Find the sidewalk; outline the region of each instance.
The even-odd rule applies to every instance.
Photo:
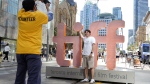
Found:
[[[4,60],[4,62],[1,62],[0,67],[0,68],[5,67],[10,67],[17,66],[17,62],[12,60],[8,60],[10,61],[8,63],[7,60]],[[52,59],[54,59],[47,62],[46,61],[45,57],[42,61],[41,59],[42,63],[50,63],[55,62],[56,64],[56,58],[53,57]]]
[[[73,79],[60,78],[52,77],[46,77],[45,72],[46,74],[46,66],[57,66],[56,60],[54,57],[52,61],[50,61],[46,62],[46,59],[43,59],[42,61],[41,76],[41,84],[77,84],[75,83],[79,80]],[[14,80],[15,80],[17,68],[13,63],[15,62],[10,62],[4,61],[6,62],[2,62],[2,66],[4,67],[0,68],[0,84],[11,84],[15,82]],[[8,67],[11,66],[12,66],[12,63],[13,65],[13,67]],[[27,74],[26,81],[28,77],[28,76]]]
[[[134,68],[132,64],[129,68],[129,64],[127,62],[125,65],[125,59],[122,60],[121,58],[120,61],[116,63],[116,69],[127,69],[135,71],[135,84],[150,84],[150,79],[149,81],[150,75],[150,68],[149,66],[145,66],[143,71],[141,68]],[[46,59],[43,59],[42,62],[42,68],[41,72],[42,71],[41,75],[42,79],[42,84],[90,84],[88,83],[76,83],[80,81],[75,79],[58,78],[54,77],[46,78],[45,74],[46,70],[46,66],[58,66],[58,64],[56,62],[56,58],[52,58],[54,59],[51,61],[46,62]],[[17,64],[17,63],[12,61],[10,62],[4,61],[6,62],[2,62],[2,66],[5,67],[9,68],[9,66],[16,66]],[[102,63],[102,59],[99,59],[98,63],[101,69],[105,69],[106,67],[106,65],[103,61]],[[108,83],[103,83],[97,82],[94,84],[106,84]],[[16,69],[9,72],[15,71],[14,72],[14,74],[16,73]],[[12,75],[13,77],[10,78],[15,78],[15,75]],[[6,82],[9,79],[5,79]],[[109,83],[107,84],[111,84],[113,83]],[[6,72],[8,72],[7,69]],[[11,81],[12,82],[14,79]],[[11,83],[6,83],[9,84]]]
[[[0,68],[5,67],[10,67],[17,66],[17,62],[12,61],[6,62],[8,61],[5,61],[0,64]]]

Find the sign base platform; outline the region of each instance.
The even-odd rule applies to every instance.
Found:
[[[123,69],[113,70],[100,69],[98,66],[95,70],[94,77],[95,75],[94,79],[98,81],[102,81],[113,82],[128,83],[135,83],[135,72],[127,69]],[[47,66],[46,69],[46,77],[55,77],[64,78],[79,79],[84,79],[84,69],[82,68],[65,67],[50,66]]]

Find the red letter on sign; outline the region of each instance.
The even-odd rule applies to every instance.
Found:
[[[96,39],[96,43],[95,47],[97,47],[93,49],[95,49],[94,52],[94,60],[95,64],[94,62],[95,67],[97,67],[98,53],[98,43],[102,42],[106,42],[106,36],[100,36],[99,37],[98,32],[101,28],[105,28],[106,27],[106,23],[105,22],[97,21],[98,22],[94,22],[90,25],[91,35]]]
[[[106,43],[107,47],[107,67],[109,70],[113,70],[116,66],[116,43],[123,43],[124,41],[124,36],[122,36],[116,35],[116,30],[119,28],[124,28],[125,24],[125,22],[120,20],[115,20],[110,23],[109,24],[107,30],[107,37],[106,35],[107,39],[106,37],[107,41]]]
[[[82,49],[81,48],[81,44],[82,42],[80,37],[78,36],[66,36],[66,25],[64,23],[60,23],[57,28],[57,36],[54,37],[53,40],[56,44],[57,42],[56,55],[56,60],[58,64],[58,65],[63,66],[69,66],[71,65],[71,61],[69,60],[65,60],[65,49],[66,51],[64,44],[67,43],[73,43],[73,65],[74,67],[78,67],[81,66],[81,53]],[[81,31],[83,27],[80,23],[76,23],[74,27],[74,30],[77,31]]]
[[[123,43],[124,41],[124,36],[120,36],[116,35],[116,30],[119,28],[124,28],[125,22],[120,20],[116,20],[109,23],[107,30],[106,28],[107,34],[106,36],[98,36],[98,30],[99,30],[106,27],[106,23],[105,22],[101,22],[99,21],[95,22],[90,25],[91,34],[96,40],[96,47],[94,51],[95,58],[95,68],[97,65],[97,61],[98,47],[98,43],[106,43],[107,49],[107,67],[109,70],[113,70],[116,66],[116,43]],[[67,43],[73,43],[73,66],[75,67],[79,67],[81,64],[81,56],[82,58],[81,50],[82,52],[81,46],[81,42],[82,42],[80,37],[78,36],[66,36],[66,25],[64,23],[60,23],[58,26],[57,33],[57,37],[56,35],[53,39],[53,41],[57,43],[57,47],[56,58],[58,65],[63,66],[70,66],[71,64],[70,60],[65,60],[65,48],[64,44]],[[74,30],[77,31],[81,31],[83,27],[80,23],[76,23],[74,26]]]

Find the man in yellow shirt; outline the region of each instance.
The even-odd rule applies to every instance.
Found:
[[[48,13],[47,15],[41,12],[36,10],[36,5],[34,0],[24,0],[22,3],[23,7],[18,13],[18,33],[17,46],[16,50],[17,58],[17,70],[15,84],[26,84],[25,81],[26,73],[28,70],[28,80],[27,84],[41,84],[41,66],[42,64],[40,54],[41,54],[42,40],[42,25],[48,23],[48,21],[52,20],[53,18],[53,14],[49,12]],[[47,8],[47,11],[49,11],[49,7],[45,7]],[[50,6],[48,5],[46,4],[46,6]]]

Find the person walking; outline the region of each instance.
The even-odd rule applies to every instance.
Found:
[[[2,52],[0,50],[0,66],[1,68],[2,56]]]
[[[68,49],[66,49],[65,53],[67,60],[69,58],[68,55]]]
[[[41,84],[41,64],[42,66],[41,58],[40,53],[41,55],[42,41],[42,25],[47,23],[53,19],[53,14],[50,12],[49,11],[47,15],[37,10],[35,2],[35,0],[24,0],[22,3],[23,8],[18,12],[18,35],[16,49],[17,67],[17,71],[16,75],[15,84],[26,84],[26,72],[28,72],[28,77],[27,84]],[[45,4],[47,9],[48,12],[49,10],[49,8],[47,4]]]
[[[71,59],[71,49],[69,49],[68,52],[68,58]]]
[[[80,30],[79,34],[80,32],[80,37],[83,39],[84,43],[83,51],[82,54],[83,58],[83,62],[82,66],[84,69],[85,77],[86,78],[80,81],[82,82],[89,82],[88,75],[88,69],[90,69],[91,73],[91,78],[90,83],[94,83],[95,82],[94,77],[94,50],[95,42],[95,38],[91,36],[91,31],[90,30],[86,30],[84,31],[85,35],[84,37],[81,32]]]
[[[73,49],[71,49],[71,59],[73,59]]]
[[[107,50],[105,48],[104,53],[104,61],[106,65],[107,59]]]
[[[7,43],[4,49],[4,53],[5,57],[4,57],[2,62],[4,62],[5,58],[9,63],[8,57],[10,49],[9,44]]]
[[[116,61],[118,61],[119,63],[120,51],[118,50],[116,50]]]

